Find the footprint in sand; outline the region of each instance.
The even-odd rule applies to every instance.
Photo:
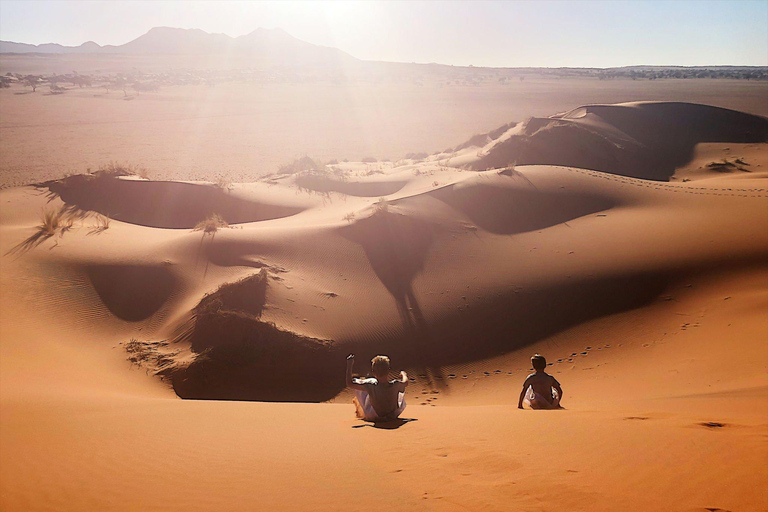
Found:
[[[724,423],[719,422],[715,422],[709,421],[711,422],[703,422],[699,423],[700,426],[711,429],[717,429],[725,427],[727,425]]]

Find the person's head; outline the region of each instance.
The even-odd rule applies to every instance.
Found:
[[[539,354],[535,354],[531,359],[531,363],[533,368],[537,371],[543,371],[546,367],[547,363],[545,357]]]
[[[389,375],[390,367],[390,361],[388,357],[383,355],[378,355],[372,359],[372,372],[375,377],[379,380],[387,380]]]

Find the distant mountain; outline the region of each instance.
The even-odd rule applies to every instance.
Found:
[[[44,53],[49,54],[74,53],[95,52],[101,50],[102,47],[97,44],[92,42],[88,42],[76,47],[69,47],[54,43],[49,43],[36,45],[6,41],[0,41],[0,53]]]
[[[116,46],[101,46],[91,40],[75,47],[51,43],[36,45],[6,41],[0,41],[0,53],[44,53],[48,54],[81,53],[167,54],[218,54],[231,53],[244,54],[260,59],[266,59],[277,62],[301,62],[321,64],[330,62],[357,61],[357,59],[338,49],[316,45],[299,40],[281,29],[269,29],[259,28],[249,34],[234,38],[224,34],[211,34],[199,29],[185,29],[165,27],[155,27],[143,35],[125,44]]]

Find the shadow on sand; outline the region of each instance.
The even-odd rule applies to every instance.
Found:
[[[351,428],[359,429],[360,428],[369,427],[378,429],[393,430],[398,429],[407,423],[418,421],[418,419],[414,418],[400,418],[391,421],[383,422],[375,422],[371,423],[367,422],[362,424],[352,426]]]

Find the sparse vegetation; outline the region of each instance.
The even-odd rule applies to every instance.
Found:
[[[95,214],[95,224],[88,233],[91,234],[99,234],[109,229],[111,220],[109,216],[107,216],[100,214]]]
[[[226,175],[221,175],[216,178],[215,185],[222,190],[229,191],[232,187],[232,182]]]
[[[224,220],[222,216],[217,213],[213,213],[204,220],[199,222],[194,229],[196,231],[203,231],[204,235],[208,234],[212,236],[220,229],[229,227],[229,224]]]
[[[43,236],[48,237],[55,235],[59,229],[63,224],[63,209],[47,209],[42,212],[41,225],[37,227],[39,231]]]
[[[278,170],[278,174],[293,174],[306,171],[315,170],[319,168],[315,161],[306,155],[288,164],[280,166]]]
[[[376,163],[377,161],[377,159],[373,157],[365,157],[360,160],[364,163]]]
[[[128,360],[139,367],[151,367],[156,375],[164,375],[168,372],[172,371],[176,363],[173,357],[179,354],[180,350],[164,351],[160,351],[168,345],[168,341],[147,341],[143,342],[131,337],[129,341],[124,343],[123,347],[128,354]]]
[[[107,164],[100,166],[96,174],[102,177],[114,177],[136,175],[141,175],[142,172],[147,173],[146,169],[140,168],[136,166],[128,165],[114,162],[110,162]]]
[[[136,338],[132,338],[123,346],[129,355],[128,360],[140,366],[148,360],[152,354],[150,347],[146,344],[139,342]]]
[[[721,161],[717,161],[707,164],[707,168],[716,172],[724,173],[728,173],[737,170],[744,172],[751,172],[742,166],[746,163],[742,159],[737,159],[732,162],[725,158]]]
[[[355,218],[355,214],[354,212],[350,212],[343,217],[343,220],[347,220],[346,221],[351,223]]]
[[[385,197],[380,197],[374,205],[374,214],[383,214],[389,212],[389,202]]]

